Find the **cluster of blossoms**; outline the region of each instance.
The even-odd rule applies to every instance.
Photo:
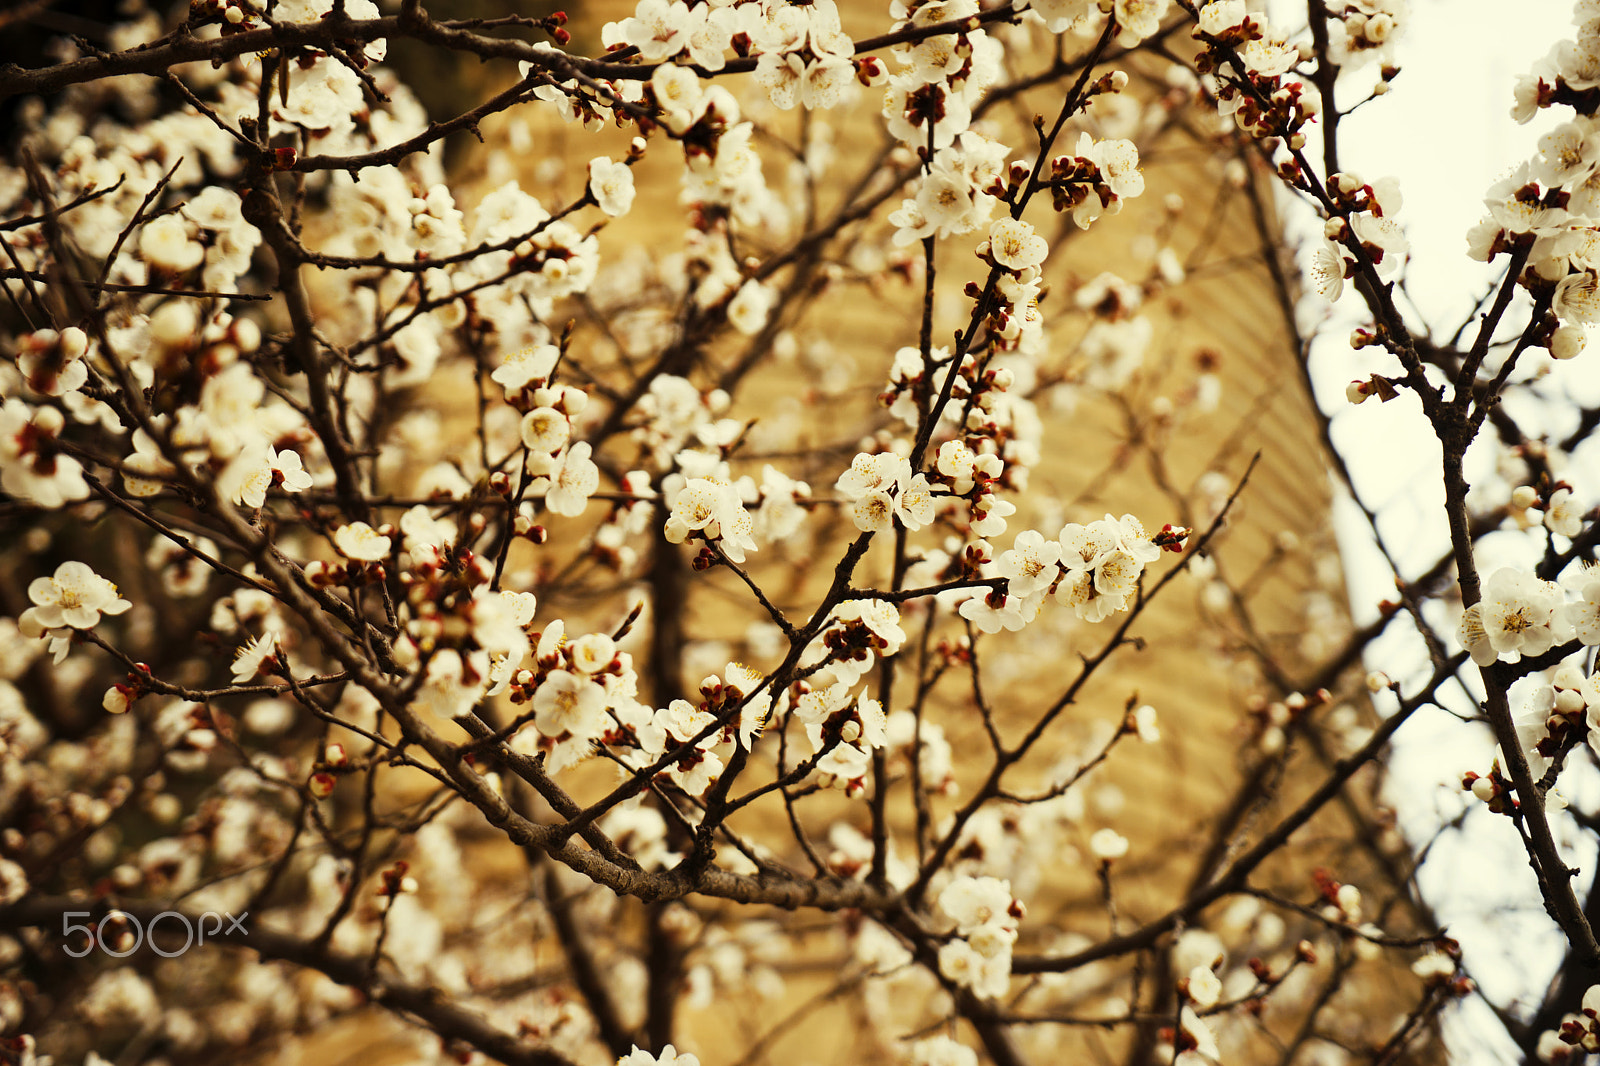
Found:
[[[1027,471],[1039,461],[1043,425],[1033,402],[1022,394],[1019,382],[1033,379],[1033,363],[1025,354],[1011,365],[998,365],[1004,357],[983,361],[968,352],[957,365],[946,347],[933,347],[925,361],[917,348],[907,347],[896,351],[887,388],[879,396],[879,403],[914,433],[924,404],[929,406],[949,388],[949,400],[940,411],[942,426],[960,435],[940,443],[933,469],[926,474],[930,487],[941,486],[948,491],[935,497],[936,508],[954,509],[958,500],[966,502],[964,519],[978,536],[992,536],[1005,531],[1004,518],[1014,512],[1014,506],[995,495],[994,488],[1025,489]]]
[[[883,89],[892,165],[836,205],[823,118],[803,117],[786,190],[769,188],[762,161],[788,134],[764,109],[832,109],[886,73],[844,33],[835,0],[648,0],[600,33],[611,54],[592,60],[501,36],[491,50],[526,57],[514,105],[632,138],[624,154],[555,158],[519,116],[473,186],[447,182],[438,126],[381,61],[385,42],[344,39],[343,22],[378,18],[371,0],[284,0],[263,13],[239,0],[199,0],[185,29],[324,40],[171,73],[205,107],[122,138],[80,118],[51,119],[36,146],[59,181],[55,206],[0,183],[8,207],[58,226],[103,266],[104,302],[81,322],[22,332],[0,377],[0,489],[16,503],[54,511],[100,495],[159,531],[133,548],[152,572],[103,707],[114,714],[83,744],[64,737],[36,759],[45,732],[10,685],[45,648],[61,663],[74,639],[132,605],[82,562],[29,585],[30,606],[0,638],[0,776],[7,780],[0,902],[78,887],[264,909],[313,949],[383,962],[383,991],[417,981],[419,1015],[521,984],[483,1023],[553,1059],[593,1059],[595,1040],[648,1031],[661,1052],[620,1055],[623,1066],[698,1066],[632,1016],[653,976],[633,953],[630,893],[655,899],[650,935],[681,958],[685,1004],[708,1009],[728,989],[783,990],[769,958],[796,950],[781,921],[716,924],[685,896],[812,904],[851,915],[847,932],[881,995],[893,980],[928,982],[909,1002],[939,1012],[939,978],[991,1001],[1007,994],[1024,900],[1046,891],[1046,862],[1105,880],[1130,847],[1119,788],[1091,773],[1119,736],[1160,737],[1149,705],[1078,722],[1094,740],[1050,768],[1046,795],[1020,802],[996,776],[957,814],[971,725],[926,696],[945,671],[978,673],[971,631],[1020,630],[1051,596],[1091,623],[1140,605],[1143,571],[1188,531],[1149,533],[1132,515],[1021,533],[997,551],[1043,449],[1037,396],[1057,381],[1041,308],[1050,242],[1023,214],[1036,193],[1085,229],[1144,193],[1139,147],[1093,115],[1070,149],[1012,162],[1003,117],[972,129],[974,112],[1040,29],[1135,44],[1159,32],[1171,0],[893,0],[896,70]],[[968,236],[991,281],[966,290],[975,313],[959,347],[901,347],[881,397],[888,412],[823,443],[795,425],[796,396],[752,399],[743,375],[764,360],[825,362],[792,336],[814,291],[897,285],[908,244]],[[166,1010],[175,988],[132,964],[96,981],[83,1012],[93,1024],[126,1014],[138,1034],[198,1058],[214,1030],[234,1046],[403,996],[298,986],[265,964],[246,972],[248,1012]],[[537,864],[536,901],[519,864],[507,942],[575,935],[606,995],[525,973],[472,936],[496,894],[456,841],[487,845],[483,814]],[[1105,275],[1054,279],[1094,321],[1079,347],[1097,389],[1129,385],[1152,337],[1139,286]],[[684,250],[607,257],[651,138],[682,147]],[[1243,48],[1235,76],[1274,100],[1266,109],[1220,89],[1246,129],[1285,129],[1311,112],[1298,90],[1272,84],[1284,50],[1226,2],[1205,7],[1202,28]],[[1184,950],[1175,1055],[1216,1052],[1200,1012],[1259,979]],[[690,542],[696,570],[731,561],[761,607],[740,637],[685,584]],[[872,560],[833,583],[810,622],[796,624],[837,527],[877,537]],[[58,277],[43,224],[8,227],[21,270]],[[916,1066],[976,1066],[975,1053],[944,1035],[908,1047]],[[890,929],[882,894],[918,883],[938,901]],[[1371,189],[1350,188],[1351,242],[1387,220]],[[127,664],[192,621],[201,652]],[[568,805],[600,782],[589,759],[623,783],[576,822]],[[767,96],[751,105],[710,77],[733,63]],[[797,846],[779,853],[760,817],[783,801]],[[1085,89],[1126,112],[1128,75],[1112,71]],[[1250,914],[1238,938],[1277,948],[1271,914]],[[871,570],[894,541],[894,592],[872,590]],[[807,485],[855,454],[826,501]],[[794,388],[812,406],[840,392],[826,379]],[[886,806],[914,801],[916,847]],[[1027,991],[1055,998],[1080,975],[1058,974]],[[1569,529],[1571,501],[1550,496],[1551,529]],[[557,16],[518,23],[570,44]],[[419,1063],[471,1055],[453,1044],[417,1051]],[[991,740],[1016,723],[982,708]],[[1064,922],[1051,952],[1082,950]],[[204,669],[233,683],[198,697]],[[889,662],[924,637],[917,667]],[[890,684],[928,662],[927,685]],[[783,869],[803,851],[816,877]],[[733,393],[762,417],[737,419]],[[162,103],[139,89],[129,111]]]
[[[599,468],[591,457],[593,447],[586,441],[573,441],[573,424],[587,406],[588,394],[578,387],[553,385],[552,376],[561,353],[555,345],[540,345],[511,357],[490,376],[504,387],[508,403],[522,414],[519,437],[526,451],[525,470],[533,479],[527,486],[527,495],[543,498],[545,508],[552,513],[572,517],[582,514],[599,484]]]
[[[1532,704],[1517,722],[1518,739],[1535,773],[1542,777],[1551,766],[1559,766],[1573,748],[1586,742],[1595,752],[1600,753],[1600,675],[1585,675],[1578,666],[1568,663],[1559,667],[1549,685],[1540,686]],[[1509,813],[1513,808],[1510,802],[1510,782],[1496,764],[1486,776],[1471,772],[1463,776],[1463,787],[1498,813]],[[1546,797],[1546,803],[1555,806],[1563,805],[1559,793],[1552,790]]]
[[[872,751],[908,747],[910,739],[903,731],[904,721],[892,722],[879,701],[854,688],[879,660],[897,655],[907,638],[896,606],[880,599],[849,600],[834,609],[831,620],[816,642],[808,646],[801,661],[808,673],[825,672],[821,680],[797,683],[776,705],[775,713],[787,712],[802,725],[812,749],[811,764],[820,784],[854,795],[862,793],[869,774]],[[941,762],[940,752],[949,752],[937,727],[923,737],[923,749],[918,756],[932,781],[948,779],[948,764]]]
[[[983,559],[983,576],[1007,578],[1007,591],[965,601],[958,611],[985,632],[1016,630],[1037,617],[1046,596],[1053,593],[1057,602],[1072,609],[1082,619],[1095,623],[1131,606],[1146,565],[1160,557],[1162,549],[1180,550],[1186,532],[1167,527],[1153,539],[1134,515],[1124,515],[1120,520],[1110,515],[1089,524],[1067,523],[1053,540],[1029,529],[1017,535],[1012,549],[1001,554],[997,560]]]
[[[729,52],[757,57],[756,81],[766,89],[774,106],[786,110],[799,103],[806,108],[832,108],[846,101],[855,86],[854,44],[842,28],[834,0],[822,0],[803,6],[760,0],[734,0],[728,3],[704,3],[691,6],[680,0],[640,0],[633,16],[602,28],[602,43],[610,50],[630,46],[645,63],[670,63],[681,60],[713,74],[726,66]]]
[[[802,501],[810,497],[810,485],[789,477],[769,464],[764,466],[760,483],[748,475],[734,477],[727,456],[748,427],[734,419],[712,420],[699,392],[683,378],[663,378],[643,405],[651,419],[634,434],[642,440],[663,442],[661,452],[690,434],[698,446],[681,448],[670,457],[671,472],[662,478],[662,497],[668,510],[663,533],[670,544],[693,540],[716,546],[731,562],[744,563],[747,551],[758,550],[758,540],[778,544],[798,530],[806,515]],[[639,492],[647,494],[648,476],[643,470],[628,475]],[[712,564],[716,558],[707,550],[695,562],[697,570]],[[648,521],[648,513],[641,507],[637,511],[639,522]]]
[[[1509,515],[1519,529],[1541,524],[1550,532],[1571,539],[1577,537],[1583,529],[1585,514],[1571,486],[1563,481],[1536,487],[1529,485],[1518,486],[1511,493],[1507,509]]]
[[[786,208],[766,183],[761,157],[754,147],[755,124],[742,118],[738,101],[722,86],[703,87],[699,76],[689,67],[663,64],[655,68],[648,83],[648,96],[662,125],[682,143],[685,161],[682,200],[693,209],[691,238],[686,254],[696,305],[703,309],[722,307],[731,325],[748,336],[761,331],[771,307],[773,295],[758,279],[745,276],[745,264],[735,261],[729,248],[729,223],[777,232],[787,227]]]
[[[48,406],[32,407],[20,398],[11,397],[0,406],[0,487],[8,495],[50,509],[58,508],[69,502],[88,498],[89,491],[80,462],[62,451],[57,442],[66,420],[57,408]]]
[[[751,535],[755,524],[753,518],[746,509],[738,491],[733,485],[715,478],[690,478],[674,496],[664,532],[669,543],[681,543],[692,534],[708,543],[716,543],[728,558],[737,563],[744,562],[746,550],[756,550],[757,544]]]
[[[1324,225],[1324,240],[1314,254],[1311,266],[1312,280],[1319,294],[1331,302],[1339,299],[1344,290],[1344,283],[1357,269],[1356,248],[1365,261],[1371,263],[1379,277],[1386,280],[1397,276],[1410,246],[1395,218],[1402,204],[1397,180],[1388,178],[1369,184],[1353,173],[1330,174],[1326,190],[1336,212]]]
[[[914,196],[903,199],[898,210],[888,215],[888,221],[897,228],[893,239],[897,245],[906,245],[931,237],[941,238],[968,233],[987,223],[1000,199],[996,185],[1005,171],[1006,147],[969,128],[961,132],[950,145],[935,152],[916,185]]]
[[[657,1056],[635,1046],[629,1054],[619,1057],[615,1066],[700,1066],[700,1060],[693,1054],[679,1053],[672,1044],[666,1044]]]
[[[1385,80],[1392,76],[1395,65],[1395,52],[1398,42],[1403,38],[1409,17],[1409,0],[1345,0],[1329,6],[1329,13],[1334,17],[1328,22],[1329,42],[1328,58],[1331,63],[1347,69],[1356,69],[1374,62],[1379,64]]]
[[[1540,1033],[1536,1050],[1540,1061],[1557,1066],[1576,1066],[1591,1061],[1591,1056],[1600,1054],[1600,984],[1587,989],[1582,999],[1579,1013],[1565,1015],[1558,1029]]]
[[[935,509],[931,486],[925,473],[913,473],[908,459],[892,452],[875,454],[859,453],[849,468],[835,483],[835,489],[851,502],[849,512],[856,527],[863,532],[881,532],[891,529],[897,519],[905,529],[915,531],[933,521]]]
[[[1464,611],[1458,627],[1458,639],[1480,667],[1499,661],[1517,663],[1525,656],[1537,656],[1575,637],[1585,645],[1600,644],[1600,570],[1581,568],[1571,572],[1576,599],[1569,602],[1563,586],[1515,568],[1500,568],[1483,583],[1481,600]]]
[[[933,236],[942,237],[970,232],[987,222],[997,204],[1012,201],[1031,176],[1031,168],[1019,163],[1005,167],[1006,147],[964,126],[971,114],[950,114],[948,100],[962,101],[967,109],[992,78],[989,53],[999,47],[986,34],[976,31],[954,37],[930,37],[901,59],[911,69],[892,78],[884,107],[891,131],[922,157],[924,165],[914,191],[888,219],[896,227],[895,242],[902,245]],[[1072,209],[1074,220],[1084,228],[1102,214],[1113,214],[1144,189],[1136,145],[1124,139],[1097,141],[1087,133],[1081,134],[1075,156],[1053,157],[1049,174],[1040,179],[1052,192],[1057,212]],[[1037,326],[1037,291],[1024,281],[1017,292],[1004,291],[1018,326],[996,331],[1012,342],[1023,321]],[[926,25],[975,13],[946,2],[915,7],[908,25]],[[1127,86],[1127,74],[1113,71],[1089,87],[1088,96],[1119,92]],[[933,122],[933,152],[928,151],[928,134],[914,136],[925,122]]]
[[[1092,31],[1099,15],[1108,14],[1117,28],[1116,43],[1131,48],[1140,41],[1156,34],[1171,5],[1171,0],[1114,0],[1107,2],[1092,0],[1013,0],[1013,8],[1019,11],[1027,9],[1044,22],[1049,32],[1054,34],[1071,32],[1081,34]]]
[[[853,699],[847,682],[839,682],[827,688],[806,692],[793,702],[793,715],[803,726],[811,746],[819,783],[854,795],[862,793],[869,773],[872,752],[888,745],[887,718],[880,702],[867,696],[864,690]],[[896,644],[882,653],[889,656],[899,649]]]
[[[1575,115],[1538,139],[1537,153],[1490,187],[1484,201],[1489,213],[1468,231],[1468,254],[1485,263],[1506,252],[1525,251],[1529,270],[1522,280],[1534,293],[1546,296],[1558,321],[1547,323],[1537,339],[1557,359],[1572,358],[1584,349],[1588,326],[1600,321],[1600,132],[1593,117],[1600,103],[1593,89],[1600,84],[1600,37],[1595,20],[1600,10],[1580,1],[1573,12],[1578,34],[1555,45],[1530,73],[1518,79],[1512,117],[1525,124],[1542,109],[1562,105],[1573,108]]]
[[[1042,316],[1038,307],[1044,261],[1048,253],[1048,242],[1036,232],[1032,224],[1018,218],[1004,217],[991,224],[987,239],[978,246],[976,253],[980,259],[996,271],[993,304],[985,323],[997,346],[1004,348],[1015,347],[1035,351],[1040,347]],[[982,293],[974,286],[969,291],[982,300]]]
[[[1207,48],[1195,65],[1205,77],[1207,90],[1215,97],[1220,114],[1232,116],[1241,130],[1257,139],[1275,138],[1285,141],[1290,149],[1298,150],[1305,144],[1304,126],[1320,113],[1322,104],[1316,86],[1290,77],[1300,58],[1299,48],[1274,34],[1265,14],[1250,9],[1245,0],[1212,0],[1201,7],[1193,36]],[[1292,182],[1299,172],[1290,162],[1280,172]]]
[[[939,895],[939,908],[955,922],[954,936],[941,946],[938,957],[940,972],[959,986],[969,988],[980,998],[997,998],[1005,995],[1009,985],[1013,945],[1016,941],[1018,924],[1025,913],[1022,904],[1012,897],[1010,882],[990,877],[961,877],[952,880]]]
[[[594,742],[618,729],[618,724],[650,720],[651,709],[637,702],[638,676],[630,653],[617,650],[614,638],[604,633],[590,633],[568,640],[563,622],[554,620],[539,633],[533,651],[534,667],[504,673],[511,702],[516,705],[526,704],[530,707],[513,724],[512,748],[530,755],[543,754],[554,771],[581,761],[594,754]]]
[[[739,662],[729,663],[721,676],[710,674],[698,686],[699,700],[676,699],[655,710],[633,699],[637,678],[628,667],[627,685],[614,688],[620,699],[610,699],[612,723],[603,734],[624,767],[637,770],[657,763],[670,752],[679,753],[660,771],[663,778],[692,796],[701,797],[719,778],[726,763],[716,748],[730,742],[747,751],[757,742],[773,710],[773,698],[761,674]],[[595,710],[606,709],[603,702]]]
[[[1133,141],[1123,138],[1095,139],[1086,132],[1079,136],[1073,155],[1062,155],[1051,158],[1048,177],[1044,179],[1051,192],[1054,209],[1059,212],[1070,210],[1075,224],[1084,229],[1098,219],[1118,214],[1128,201],[1141,195],[1144,190],[1144,179],[1139,167],[1138,147]],[[1103,90],[1120,91],[1125,87],[1127,75],[1115,71],[1096,86]]]
[[[989,86],[999,78],[1004,50],[1000,43],[971,21],[980,11],[976,0],[892,0],[891,15],[897,20],[892,30],[932,26],[964,20],[965,28],[955,33],[929,37],[895,51],[902,70],[889,76],[884,89],[882,112],[890,134],[915,153],[936,153],[953,145],[957,137],[971,125],[973,109]]]

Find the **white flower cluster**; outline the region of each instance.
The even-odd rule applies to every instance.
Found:
[[[215,485],[219,498],[258,509],[264,506],[267,492],[276,486],[289,493],[296,493],[312,487],[314,479],[304,468],[301,456],[293,450],[278,450],[271,445],[255,442],[247,446],[218,474]]]
[[[436,594],[458,582],[445,570],[435,572],[431,564],[412,565],[400,578],[408,588],[405,634],[395,642],[395,661],[422,672],[422,682],[412,708],[443,720],[467,715],[483,697],[504,690],[530,649],[528,630],[537,604],[533,594],[489,590],[487,569],[477,560],[463,577],[476,585],[469,596],[448,598],[446,611],[425,597],[431,592]],[[554,630],[560,640],[559,621],[546,628],[546,636]],[[557,649],[540,644],[538,651],[551,654]]]
[[[1119,138],[1096,140],[1089,133],[1081,133],[1073,154],[1054,157],[1050,162],[1050,186],[1056,211],[1070,210],[1075,224],[1086,229],[1097,219],[1118,214],[1127,201],[1142,194],[1145,186],[1143,174],[1140,169],[1137,145],[1130,140]],[[1126,75],[1118,72],[1112,76],[1111,86],[1119,91],[1126,82]]]
[[[978,246],[976,253],[982,261],[1000,270],[994,289],[994,299],[986,322],[991,337],[998,348],[1036,354],[1043,349],[1043,318],[1038,306],[1042,283],[1043,262],[1048,252],[1048,244],[1027,221],[1006,216],[991,224],[987,240]]]
[[[286,104],[273,92],[273,118],[311,130],[343,133],[355,127],[355,114],[365,109],[366,103],[357,70],[369,61],[382,61],[386,56],[387,42],[381,39],[363,45],[353,44],[345,56],[335,57],[315,49],[294,65],[294,74],[290,77]],[[314,23],[329,15],[335,6],[333,0],[281,0],[272,9],[273,20],[280,23]],[[379,18],[380,12],[373,0],[343,0],[342,7],[347,18],[363,20]]]
[[[663,532],[670,543],[681,543],[692,534],[709,543],[716,543],[727,557],[738,564],[744,562],[746,550],[755,550],[757,546],[752,536],[755,521],[745,508],[737,488],[728,482],[713,478],[691,478],[676,494]]]
[[[852,700],[847,682],[840,682],[828,688],[803,694],[794,704],[794,718],[802,723],[816,759],[815,770],[822,785],[837,788],[853,795],[861,793],[869,770],[872,752],[888,745],[887,718],[880,702],[867,696],[864,690]]]
[[[754,745],[774,708],[771,691],[763,687],[763,675],[737,662],[729,663],[722,676],[710,675],[700,682],[698,703],[678,698],[662,708],[653,710],[632,698],[636,677],[624,699],[613,701],[612,711],[617,725],[606,734],[606,740],[625,767],[638,769],[655,763],[669,751],[693,745],[665,767],[665,777],[688,794],[700,797],[719,779],[725,764],[716,748],[731,741],[748,750]]]
[[[835,608],[829,625],[816,642],[809,646],[801,663],[808,669],[826,665],[836,685],[820,697],[814,692],[802,698],[813,700],[803,717],[809,721],[820,721],[828,714],[849,702],[849,690],[874,667],[879,657],[888,658],[898,653],[907,637],[900,623],[899,610],[890,602],[877,599],[857,599],[844,602]],[[828,704],[824,711],[818,713],[816,699]]]
[[[1584,675],[1580,667],[1569,663],[1560,667],[1549,685],[1540,689],[1533,704],[1517,720],[1518,738],[1534,774],[1540,778],[1571,747],[1586,742],[1595,753],[1600,753],[1600,674]],[[1510,785],[1497,765],[1486,777],[1471,772],[1463,778],[1463,787],[1498,811]],[[1552,788],[1546,795],[1546,805],[1565,806],[1558,792]]]
[[[971,124],[972,110],[988,87],[1000,77],[1003,48],[992,36],[973,26],[960,32],[931,37],[897,48],[895,55],[903,69],[888,78],[881,108],[890,134],[913,151],[930,149],[936,153],[952,145]],[[895,30],[938,25],[978,15],[978,0],[893,0],[891,7]]]
[[[1536,1053],[1540,1061],[1555,1066],[1575,1066],[1590,1061],[1592,1056],[1600,1053],[1600,984],[1589,987],[1582,998],[1579,1013],[1565,1015],[1558,1029],[1542,1032],[1538,1039]]]
[[[1082,35],[1091,31],[1099,13],[1109,13],[1118,28],[1116,40],[1119,45],[1130,48],[1159,31],[1161,22],[1170,9],[1170,0],[1115,0],[1108,2],[1093,0],[1013,0],[1013,8],[1019,11],[1028,9],[1043,20],[1050,33],[1074,32]]]
[[[732,562],[743,563],[747,552],[759,549],[758,539],[773,544],[793,536],[806,517],[802,501],[811,497],[809,484],[790,478],[772,465],[764,465],[760,482],[748,475],[734,477],[725,451],[746,432],[745,424],[733,419],[715,419],[712,414],[726,409],[729,397],[719,389],[703,396],[686,378],[663,375],[656,378],[636,408],[646,417],[633,429],[633,437],[652,454],[658,464],[674,469],[661,479],[662,498],[668,509],[664,533],[671,544],[692,540],[715,543]],[[643,470],[629,474],[633,493],[650,495],[649,477]],[[628,531],[641,532],[633,526],[646,520],[649,512],[640,504],[628,510]],[[685,448],[692,440],[700,446]]]
[[[1600,569],[1586,569],[1575,572],[1571,583],[1578,598],[1568,603],[1565,590],[1557,583],[1540,579],[1528,571],[1501,567],[1483,582],[1481,600],[1464,611],[1458,627],[1458,639],[1479,666],[1486,666],[1498,660],[1516,664],[1524,655],[1536,656],[1575,637],[1585,645],[1600,644]]]
[[[787,209],[766,184],[761,157],[754,147],[754,123],[742,121],[739,103],[723,86],[704,87],[692,69],[665,63],[653,70],[648,87],[666,128],[683,141],[685,156],[683,202],[698,209],[692,214],[687,261],[702,275],[694,289],[695,303],[703,309],[725,304],[730,323],[746,335],[757,333],[765,322],[774,296],[758,280],[746,277],[742,265],[731,256],[726,229],[730,222],[775,233],[787,228]]]
[[[913,474],[908,459],[891,452],[875,454],[859,453],[852,462],[850,469],[841,475],[835,485],[836,490],[852,502],[849,510],[856,528],[864,532],[881,532],[891,529],[896,519],[908,530],[917,530],[930,523],[934,516],[934,501],[927,476],[920,473]]]
[[[45,396],[59,397],[82,387],[88,381],[88,368],[83,358],[90,346],[88,335],[80,328],[70,327],[64,330],[44,329],[17,338],[15,354],[17,369],[22,375],[24,385],[33,392]]]
[[[1408,0],[1345,0],[1329,6],[1330,13],[1337,17],[1329,21],[1329,61],[1341,67],[1353,69],[1375,62],[1384,68],[1394,68],[1396,44],[1403,37],[1409,16]]]
[[[1555,359],[1573,358],[1586,346],[1587,326],[1600,321],[1600,125],[1593,116],[1592,89],[1600,85],[1600,9],[1590,0],[1580,0],[1573,9],[1578,35],[1560,42],[1517,82],[1512,116],[1520,123],[1528,123],[1539,110],[1560,104],[1574,107],[1578,113],[1538,139],[1537,153],[1487,189],[1487,216],[1468,231],[1468,250],[1472,258],[1486,262],[1514,248],[1528,247],[1528,263],[1542,280],[1556,283],[1551,305],[1561,324],[1541,340]]]
[[[983,575],[1008,578],[1008,594],[968,599],[958,611],[985,632],[994,633],[1001,628],[1016,631],[1037,617],[1046,596],[1053,591],[1057,603],[1072,608],[1079,618],[1095,623],[1130,607],[1146,565],[1159,557],[1162,550],[1131,513],[1118,519],[1110,515],[1089,524],[1067,523],[1053,540],[1029,529],[1016,536],[1013,548],[983,567]]]
[[[1395,217],[1401,206],[1401,197],[1396,179],[1387,178],[1368,185],[1355,173],[1330,174],[1327,190],[1339,213],[1325,222],[1323,243],[1314,254],[1311,269],[1313,283],[1320,295],[1331,302],[1338,300],[1344,291],[1344,281],[1353,273],[1356,256],[1349,245],[1357,245],[1371,262],[1380,278],[1389,279],[1397,274],[1409,250],[1409,243]]]
[[[772,105],[786,111],[798,104],[808,109],[831,109],[853,98],[857,87],[853,40],[843,32],[834,0],[818,0],[807,6],[767,1],[759,4],[747,4],[721,9],[733,15],[727,22],[743,18],[741,31],[748,36],[752,53],[759,56],[754,80],[767,90]],[[716,38],[719,43],[724,39],[719,29]]]
[[[700,1066],[700,1060],[693,1054],[679,1053],[672,1044],[666,1044],[658,1055],[653,1055],[635,1045],[629,1054],[620,1057],[615,1066]]]
[[[938,955],[940,972],[955,984],[971,989],[979,998],[997,998],[1006,994],[1009,984],[1013,946],[1017,937],[1017,924],[1024,912],[1021,903],[1013,898],[1009,881],[988,877],[958,876],[949,883],[938,897],[939,906],[955,923],[955,935],[940,948]]]
[[[680,0],[641,0],[632,17],[604,26],[601,38],[606,47],[632,46],[644,62],[669,64],[681,59],[711,73],[723,69],[737,37],[745,54],[758,57],[755,77],[777,108],[832,108],[847,100],[855,85],[854,44],[843,30],[834,0],[818,0],[806,6],[772,0],[736,0],[690,6]]]
[[[906,245],[930,236],[941,238],[968,233],[988,222],[998,199],[992,191],[1003,175],[1008,150],[1005,146],[973,130],[963,130],[952,144],[936,152],[917,184],[914,197],[902,200],[900,208],[887,218],[896,228],[894,243]]]
[[[878,398],[892,416],[914,432],[922,415],[918,404],[950,390],[950,400],[940,412],[941,422],[961,435],[941,442],[933,470],[928,472],[929,483],[949,489],[948,495],[935,496],[936,507],[953,508],[958,497],[968,503],[967,519],[980,537],[997,535],[1005,530],[1004,518],[1015,510],[992,493],[996,485],[1018,490],[1025,488],[1027,471],[1039,461],[1043,424],[1032,401],[1019,394],[1036,378],[1029,345],[1031,338],[1042,338],[1035,307],[1017,337],[1018,358],[982,363],[969,352],[956,367],[947,348],[934,347],[925,363],[918,348],[906,347],[896,351],[888,387]],[[1022,319],[999,311],[990,322],[1022,323]]]
[[[560,357],[560,348],[546,344],[524,349],[508,357],[490,376],[504,388],[507,402],[523,416],[519,427],[520,439],[526,451],[525,469],[533,477],[527,488],[528,496],[544,499],[545,508],[552,513],[569,517],[581,515],[599,485],[599,468],[592,458],[592,446],[586,441],[572,442],[573,424],[587,406],[588,394],[579,388],[554,384],[552,378]]]
[[[1207,90],[1216,98],[1219,114],[1233,117],[1239,128],[1254,138],[1285,137],[1290,148],[1298,149],[1306,143],[1302,127],[1321,111],[1321,97],[1313,84],[1289,78],[1300,57],[1298,48],[1272,32],[1267,16],[1242,0],[1211,0],[1200,9],[1193,36],[1208,48],[1199,65]],[[1349,18],[1356,18],[1356,7],[1365,6],[1369,0],[1356,0],[1348,6]]]

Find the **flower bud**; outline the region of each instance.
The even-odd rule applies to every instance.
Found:
[[[1573,358],[1582,352],[1586,344],[1586,330],[1583,325],[1576,323],[1567,323],[1557,328],[1552,335],[1549,345],[1549,351],[1554,358],[1564,360]]]

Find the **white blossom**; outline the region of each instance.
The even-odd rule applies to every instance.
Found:
[[[346,558],[357,561],[376,562],[387,558],[391,545],[391,538],[381,534],[367,523],[358,521],[341,526],[333,534],[334,546]]]
[[[98,622],[101,614],[118,615],[128,610],[132,603],[119,597],[116,586],[98,575],[85,563],[73,560],[59,564],[53,576],[36,578],[28,586],[28,595],[33,605],[18,618],[18,625],[26,635],[37,635],[40,630],[65,628],[92,629]]]
[[[1043,262],[1048,251],[1048,243],[1035,233],[1032,225],[1022,220],[1004,218],[994,223],[989,232],[989,250],[996,263],[1008,269],[1018,271],[1037,266]]]
[[[590,160],[588,165],[589,175],[589,191],[602,211],[609,216],[616,217],[626,214],[630,210],[636,195],[632,170],[627,164],[613,161],[603,155]]]
[[[552,483],[545,492],[545,505],[552,513],[569,517],[580,515],[586,509],[589,499],[599,486],[599,469],[590,457],[592,449],[588,442],[581,441],[567,448]]]

